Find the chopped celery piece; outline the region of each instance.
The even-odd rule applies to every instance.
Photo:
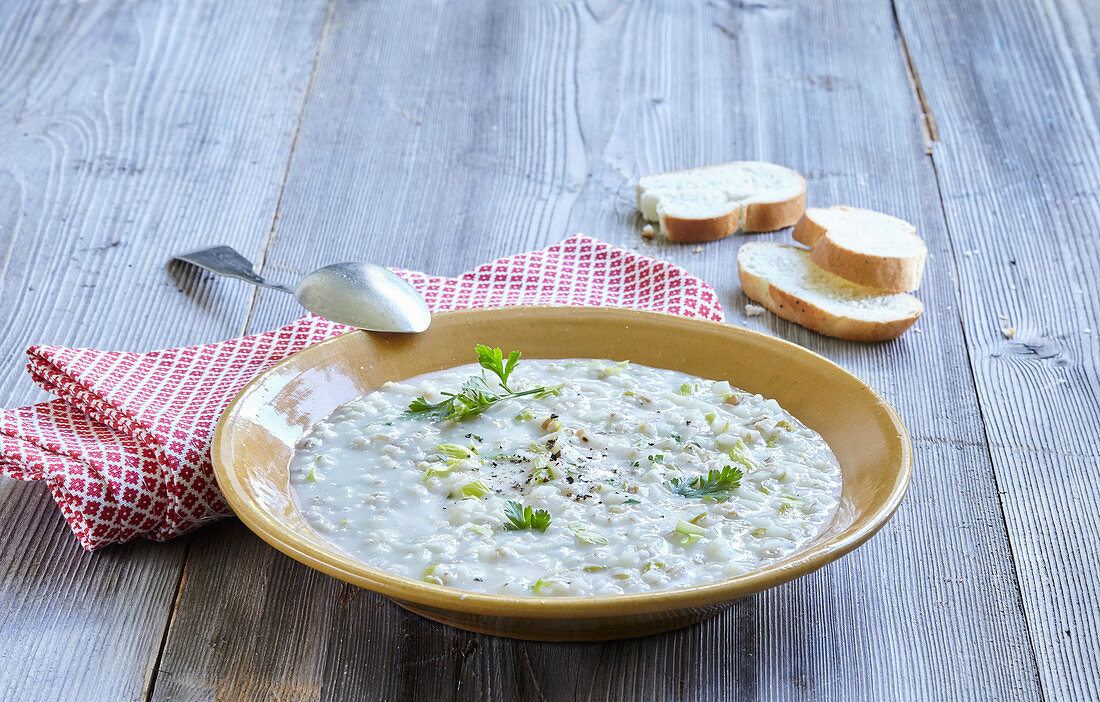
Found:
[[[729,458],[738,463],[748,470],[755,470],[757,466],[747,455],[747,447],[741,439],[738,440],[734,447],[728,451]]]
[[[681,541],[684,545],[688,545],[694,543],[706,534],[706,530],[703,528],[684,520],[678,520],[675,531],[684,537]]]
[[[581,543],[593,545],[607,545],[609,542],[607,538],[589,529],[582,523],[570,523],[568,527],[573,534]]]
[[[464,526],[468,529],[483,536],[489,537],[493,535],[493,530],[491,526],[487,524],[475,524],[471,523]]]
[[[539,579],[530,588],[533,593],[537,594],[541,591],[547,587],[556,583],[557,581],[550,579]]]
[[[464,496],[470,498],[475,498],[479,499],[491,493],[491,489],[481,480],[477,480],[462,486],[461,491]]]
[[[471,458],[478,455],[478,450],[471,444],[469,448],[453,443],[445,443],[437,446],[437,450],[442,456],[462,459]]]
[[[442,578],[436,575],[435,572],[438,565],[437,563],[432,563],[427,566],[423,574],[422,579],[423,581],[440,585],[444,585]]]

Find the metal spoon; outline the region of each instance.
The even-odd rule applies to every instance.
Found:
[[[174,258],[222,275],[247,281],[255,285],[292,294],[307,310],[332,321],[371,331],[419,333],[426,330],[430,323],[430,312],[424,299],[410,284],[388,269],[368,263],[348,262],[329,265],[309,273],[294,289],[266,281],[255,273],[250,262],[229,246],[218,246],[175,256]]]

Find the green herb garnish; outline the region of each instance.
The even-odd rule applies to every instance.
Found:
[[[485,345],[477,344],[475,349],[480,367],[492,371],[500,380],[501,384],[505,391],[511,392],[506,382],[521,357],[520,351],[511,351],[508,355],[507,362],[503,358],[503,353],[500,348],[491,349]]]
[[[494,349],[478,344],[476,348],[479,365],[494,374],[499,380],[503,393],[491,387],[483,376],[472,376],[462,384],[460,393],[443,392],[445,399],[437,403],[432,403],[422,396],[415,399],[401,416],[407,419],[450,420],[463,420],[480,414],[495,404],[505,400],[528,396],[539,398],[560,393],[561,385],[552,388],[540,387],[514,393],[506,384],[521,355],[518,351],[509,352],[506,362],[500,349]]]
[[[512,531],[530,529],[544,532],[551,522],[551,515],[545,510],[533,510],[531,506],[523,506],[514,501],[508,501],[504,509],[504,513],[507,520],[504,524],[504,529]]]
[[[666,484],[669,490],[686,498],[695,498],[719,500],[729,499],[738,488],[743,475],[741,470],[731,466],[727,466],[720,470],[713,469],[705,476],[701,475],[691,479],[673,478]]]

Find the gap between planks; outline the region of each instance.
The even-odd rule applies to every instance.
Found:
[[[268,253],[273,245],[284,193],[288,180],[310,96],[314,86],[325,44],[328,37],[336,0],[329,0],[312,61],[312,65],[299,109],[283,175],[281,179],[269,230],[263,249],[260,262],[255,266],[257,273],[262,274],[267,260]],[[156,683],[162,660],[176,616],[189,564],[193,536],[188,534],[180,569],[171,606],[166,619],[160,643],[150,673],[143,698],[146,702],[150,702],[155,692]],[[239,335],[247,334],[258,300],[259,288],[255,286],[249,298],[247,314]]]
[[[161,663],[175,618],[175,614],[181,597],[183,585],[186,581],[186,574],[189,561],[190,550],[193,542],[193,534],[187,534],[181,566],[175,587],[175,591],[155,659],[151,668],[146,684],[143,698],[146,702],[150,702],[154,691]]]
[[[891,0],[894,21],[907,67],[907,72],[916,96],[921,119],[921,126],[926,142],[926,153],[932,168],[942,219],[955,270],[963,270],[956,250],[951,224],[947,214],[940,174],[932,144],[939,141],[939,133],[916,67],[908,47],[908,43],[898,15],[896,0]],[[1008,531],[1008,517],[1004,497],[1005,492],[997,472],[993,470],[992,475],[1002,516],[1002,526],[1006,543],[1012,556],[1010,565],[1016,588],[1017,607],[1025,624],[1035,679],[1039,681],[1038,690],[1041,699],[1045,701],[1045,693],[1038,662],[1038,654],[1033,626],[1027,614],[1019,571],[1016,547]],[[994,463],[992,438],[989,430],[983,398],[978,390],[978,381],[971,349],[971,343],[963,317],[963,309],[959,304],[956,315],[967,356],[967,363],[975,393],[979,421],[984,439],[984,451],[991,467]],[[960,278],[956,275],[954,283],[957,295],[960,300],[963,294]]]
[[[274,243],[277,224],[281,213],[283,198],[296,151],[309,100],[317,77],[324,48],[328,38],[336,0],[329,0],[314,55],[312,65],[298,113],[285,168],[283,173],[267,238],[265,242],[259,263],[255,267],[258,274],[263,274],[269,253]],[[249,307],[240,334],[242,336],[248,333],[257,303],[260,288],[254,287],[249,299]]]
[[[920,124],[926,147],[925,151],[930,157],[932,153],[932,144],[940,140],[938,129],[931,107],[928,101],[902,27],[897,8],[896,0],[891,0],[891,9],[895,27],[900,41],[900,47],[904,57],[908,77],[920,110]],[[943,194],[939,187],[939,177],[937,172],[936,176],[937,192],[939,193],[942,207]],[[933,160],[933,169],[935,172],[935,164]]]

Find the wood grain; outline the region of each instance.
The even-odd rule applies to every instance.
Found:
[[[1099,454],[1094,437],[1100,433],[1099,320],[1100,248],[1093,233],[1100,214],[1100,159],[1095,148],[1098,140],[1095,49],[1082,41],[1096,32],[1096,7],[1071,3],[943,2],[899,3],[899,16],[942,136],[932,151],[959,276],[960,310],[983,417],[1044,692],[1049,699],[1100,698],[1100,673],[1095,654],[1100,627],[1100,576],[1096,570],[1100,517],[1091,507],[1096,497],[1094,469]],[[1011,339],[1000,330],[1014,328]]]
[[[211,341],[238,334],[244,326],[251,294],[244,286],[210,281],[179,270],[175,280],[163,268],[172,252],[217,240],[259,257],[273,219],[325,7],[287,3],[248,8],[241,4],[141,4],[106,1],[85,3],[7,3],[0,15],[0,294],[4,334],[0,340],[0,401],[10,407],[43,399],[25,375],[22,349],[35,342],[138,350]],[[7,699],[140,699],[150,682],[181,572],[187,539],[163,545],[142,542],[89,554],[73,539],[43,485],[0,480],[0,612],[0,636],[5,642],[0,669],[0,697]]]
[[[914,436],[918,467],[910,496],[895,520],[864,548],[817,574],[749,599],[704,625],[655,637],[598,645],[516,643],[452,630],[415,617],[366,592],[309,573],[231,525],[218,526],[194,549],[162,663],[167,676],[156,697],[199,697],[221,689],[258,698],[278,694],[287,679],[310,698],[533,698],[850,699],[1037,698],[1037,676],[959,318],[958,271],[890,3],[871,0],[841,5],[681,3],[430,6],[338,3],[318,66],[267,259],[267,273],[289,276],[333,260],[352,257],[452,274],[488,258],[539,246],[582,231],[674,261],[716,285],[731,321],[777,334],[826,355],[867,379],[897,406]],[[825,339],[773,317],[747,319],[734,272],[738,237],[696,249],[640,242],[631,182],[643,173],[740,158],[774,160],[807,173],[812,205],[849,204],[880,209],[916,222],[934,254],[920,295],[931,311],[914,332],[895,343],[867,346]],[[297,315],[293,302],[261,293],[251,324],[258,331]],[[240,615],[258,597],[266,603],[264,618]],[[214,631],[226,644],[215,653],[200,646]],[[287,640],[303,653],[296,669],[288,666]],[[283,600],[266,595],[274,583],[291,583]]]

